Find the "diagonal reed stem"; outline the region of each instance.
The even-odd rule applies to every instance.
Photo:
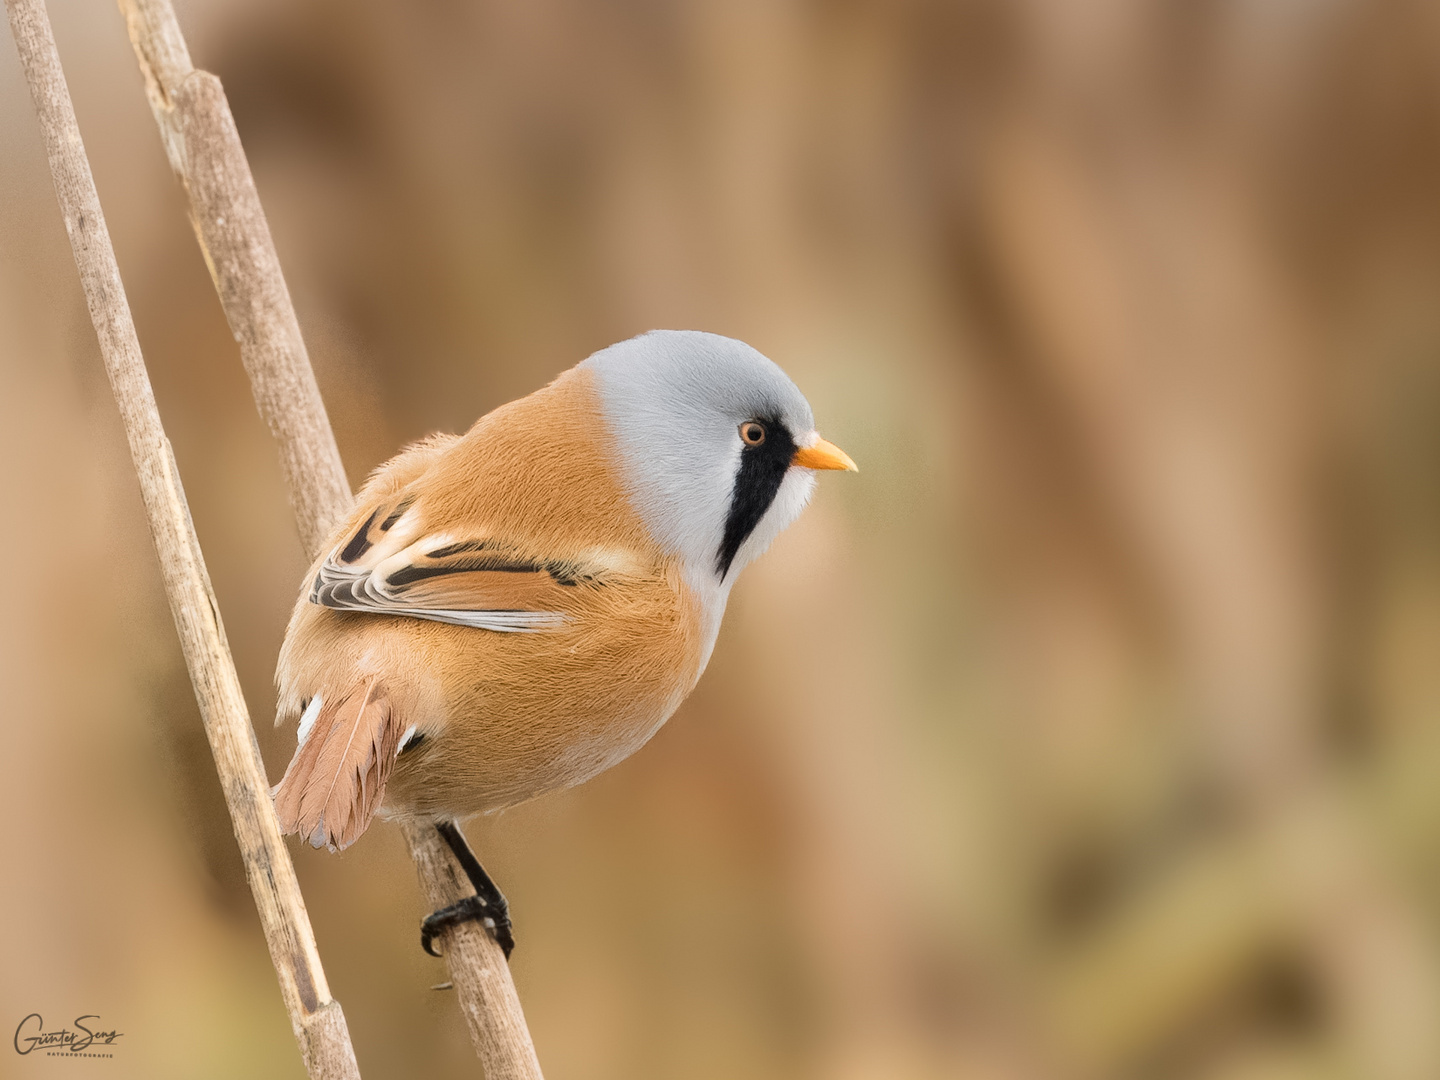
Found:
[[[189,196],[192,225],[241,353],[258,408],[276,438],[302,541],[309,556],[317,555],[331,526],[350,508],[351,493],[239,135],[218,78],[193,66],[170,0],[119,0],[169,161]],[[485,930],[472,921],[447,930],[441,938],[453,983],[488,1080],[541,1080],[541,1072],[514,984],[502,951]],[[451,852],[433,828],[402,826],[428,902],[438,910],[471,892]]]
[[[282,993],[309,1075],[316,1080],[358,1080],[359,1072],[341,1006],[330,995],[295,872],[278,827],[260,755],[169,442],[165,436],[48,19],[43,0],[5,0],[11,27],[41,126],[54,184],[109,380],[123,420],[170,606]]]

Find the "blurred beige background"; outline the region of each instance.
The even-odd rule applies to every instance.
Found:
[[[189,1],[178,6],[196,60],[226,82],[353,482],[410,439],[463,426],[606,344],[655,326],[704,328],[747,339],[789,370],[862,473],[823,477],[814,506],[738,584],[714,660],[694,697],[645,751],[587,786],[469,826],[518,915],[514,970],[548,1078],[1424,1080],[1440,1076],[1440,11],[1434,0],[788,0]],[[0,1077],[301,1077],[202,734],[12,44],[0,48],[0,558],[7,586],[0,610],[0,1028],[38,1010],[53,1027],[89,1012],[124,1031],[113,1060],[79,1063],[0,1053]],[[294,745],[270,727],[273,659],[304,566],[275,462],[161,150],[119,14],[109,4],[53,0],[54,25],[133,308],[272,777]],[[419,952],[420,894],[396,833],[381,826],[343,856],[295,851],[323,956],[368,1078],[478,1075],[441,963]]]

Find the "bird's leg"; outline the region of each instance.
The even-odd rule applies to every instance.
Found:
[[[422,923],[422,946],[427,953],[438,958],[441,954],[432,947],[433,938],[445,929],[466,921],[480,921],[500,946],[507,960],[515,946],[506,899],[477,859],[456,823],[450,820],[436,823],[437,830],[455,855],[476,890],[476,895],[465,898],[428,916]]]

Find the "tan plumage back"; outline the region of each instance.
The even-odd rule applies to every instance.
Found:
[[[277,722],[293,722],[317,694],[325,704],[321,716],[277,788],[277,807],[285,830],[340,848],[359,837],[374,812],[454,817],[518,802],[585,779],[639,748],[693,686],[705,651],[700,610],[674,557],[663,554],[633,509],[614,464],[609,427],[594,393],[592,373],[578,368],[563,374],[553,384],[483,416],[464,436],[435,436],[407,449],[368,478],[347,521],[335,527],[324,552],[309,570],[279,658]],[[310,602],[311,587],[330,555],[343,553],[367,520],[374,520],[373,539],[413,531],[416,542],[434,536],[434,545],[486,540],[490,551],[515,551],[516,558],[543,564],[544,571],[527,575],[511,570],[417,579],[411,590],[443,587],[452,591],[428,599],[451,607],[511,607],[559,614],[564,622],[535,633],[504,633],[373,610],[340,610]],[[373,681],[385,708],[367,707],[363,716],[346,715],[358,725],[356,740],[340,740],[332,702],[358,700]],[[395,743],[381,743],[415,726],[423,740],[392,764]],[[596,578],[564,585],[550,567],[601,568]],[[350,753],[348,777],[332,794],[327,786],[344,748]],[[435,547],[421,544],[410,564],[427,571],[436,565]],[[353,816],[346,817],[340,787],[352,793]],[[490,580],[502,578],[508,595],[497,600]],[[378,747],[374,764],[359,748]],[[508,593],[528,585],[536,595]]]

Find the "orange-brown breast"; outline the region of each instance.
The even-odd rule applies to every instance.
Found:
[[[428,738],[399,757],[389,781],[384,808],[395,814],[460,815],[512,804],[551,789],[579,783],[638,749],[679,704],[698,678],[702,613],[676,562],[660,551],[629,504],[617,474],[606,426],[588,372],[571,369],[549,386],[482,417],[463,437],[434,437],[383,465],[362,489],[354,515],[332,536],[326,551],[344,542],[380,503],[404,491],[420,493],[415,505],[423,530],[460,537],[494,536],[546,557],[588,555],[613,568],[598,585],[554,590],[567,621],[558,629],[534,633],[504,633],[396,616],[331,610],[307,602],[313,566],[290,624],[279,669],[282,720],[297,716],[302,700],[315,694],[342,695],[363,680],[380,676],[401,725],[417,724]]]

